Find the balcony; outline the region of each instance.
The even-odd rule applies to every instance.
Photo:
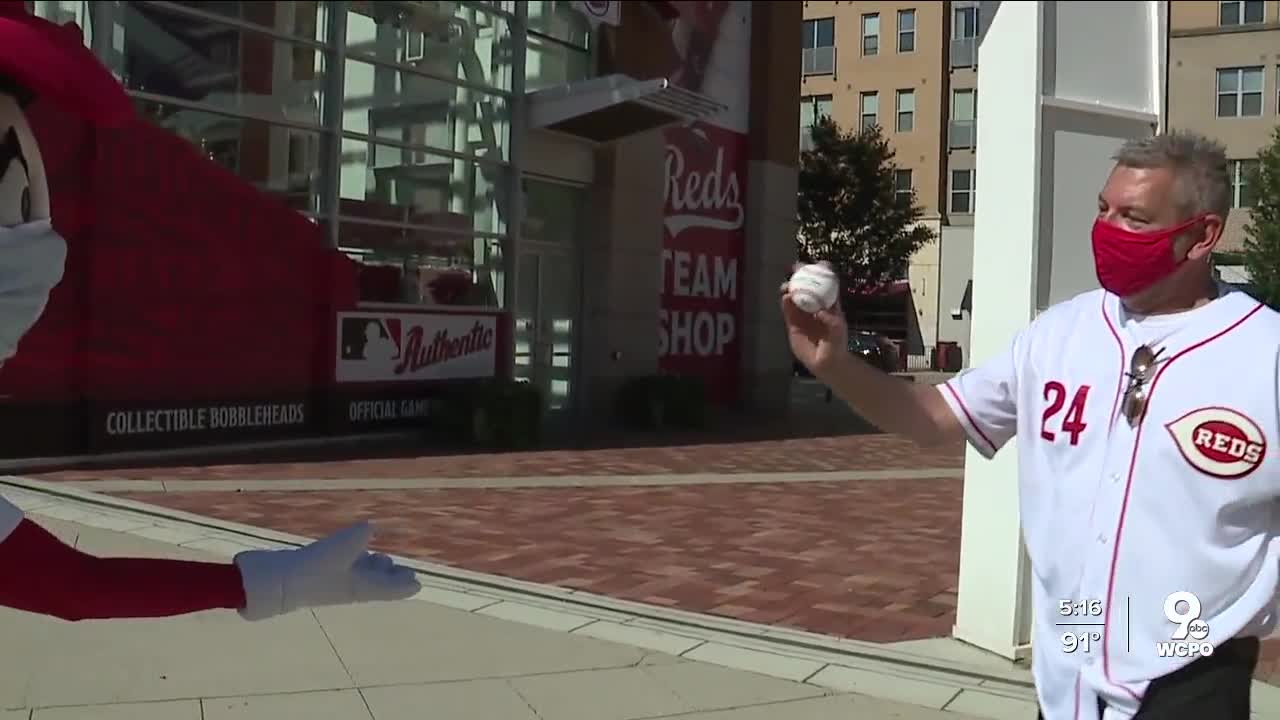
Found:
[[[802,75],[825,75],[834,74],[835,68],[836,50],[834,46],[811,48],[802,50]]]
[[[950,65],[951,69],[974,67],[976,66],[978,46],[977,38],[955,38],[951,40],[950,49]]]
[[[948,137],[948,144],[950,150],[976,148],[976,120],[953,120],[949,122]]]

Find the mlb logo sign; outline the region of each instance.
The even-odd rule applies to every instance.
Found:
[[[338,317],[338,342],[335,378],[338,383],[369,382],[394,382],[491,377],[496,373],[497,349],[497,317],[489,315],[418,314],[406,313],[340,313]]]
[[[373,360],[382,362],[399,359],[402,347],[402,323],[399,317],[381,316],[343,317],[340,329],[341,360],[348,361]]]

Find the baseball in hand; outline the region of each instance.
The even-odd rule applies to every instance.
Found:
[[[813,313],[833,307],[838,297],[838,281],[834,272],[828,266],[817,264],[803,265],[793,273],[788,284],[788,291],[791,301],[804,312]]]

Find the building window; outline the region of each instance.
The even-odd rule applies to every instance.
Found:
[[[556,0],[528,0],[527,5],[527,26],[530,31],[571,46],[586,49],[594,47],[591,24],[585,14],[572,8],[570,4]],[[418,7],[391,9],[391,14],[411,19],[432,5],[445,5],[440,3],[404,3]],[[435,23],[433,27],[447,34],[452,29]],[[467,13],[467,7],[454,8]],[[464,7],[468,3],[455,3]],[[360,5],[369,3],[354,3]]]
[[[979,8],[975,5],[955,7],[953,12],[952,37],[950,48],[950,64],[952,68],[962,68],[975,66],[977,57],[977,41],[979,26]]]
[[[548,87],[567,84],[587,79],[595,74],[594,49],[590,23],[584,14],[576,11],[564,3],[547,0],[532,0],[526,4],[528,29],[525,65],[525,91],[532,91]],[[436,62],[447,65],[456,55],[447,55]],[[417,7],[410,14],[417,12]]]
[[[860,94],[860,130],[865,131],[878,124],[878,92],[865,92]]]
[[[880,29],[879,14],[866,14],[861,17],[862,40],[862,54],[865,56],[873,56],[878,55]]]
[[[907,132],[911,132],[914,128],[915,97],[914,90],[898,90],[896,98],[896,131],[902,133]]]
[[[808,150],[812,149],[811,127],[822,117],[830,117],[833,99],[831,95],[803,96],[800,101],[800,145],[802,150]]]
[[[957,89],[952,92],[951,112],[948,133],[948,143],[950,149],[967,149],[976,147],[976,91],[972,89]]]
[[[975,204],[975,170],[951,170],[950,207],[950,212],[956,214],[973,214]]]
[[[1225,68],[1217,70],[1217,117],[1223,118],[1240,117],[1258,117],[1262,116],[1263,69],[1260,65],[1255,67]]]
[[[895,201],[902,205],[909,205],[913,198],[912,171],[908,169],[903,170],[901,169],[894,172],[894,181]]]
[[[404,62],[409,63],[415,62],[424,59],[425,55],[426,37],[423,32],[409,31],[404,34]]]
[[[978,33],[979,9],[977,5],[957,7],[954,11],[953,39],[977,39]]]
[[[1227,26],[1262,23],[1264,19],[1264,7],[1265,3],[1261,0],[1231,0],[1220,2],[1220,25]]]
[[[834,74],[835,67],[834,18],[821,18],[804,21],[802,27],[802,74],[807,75]]]
[[[1230,165],[1232,192],[1232,208],[1251,208],[1255,206],[1257,199],[1257,195],[1253,180],[1260,167],[1258,159],[1246,159],[1244,160],[1233,160]]]
[[[417,69],[446,82],[464,83],[509,91],[512,86],[513,64],[508,53],[499,50],[510,44],[512,20],[508,17],[480,7],[465,7],[457,3],[416,3],[413,11],[393,10],[380,3],[359,2],[346,4],[346,45],[348,58],[366,58],[376,64],[390,61],[413,65]],[[386,73],[379,72],[378,85],[381,92],[386,87],[412,86],[417,81],[409,80],[385,81]],[[530,2],[530,29],[537,31],[540,20],[532,14],[539,8],[553,5],[549,2]],[[455,61],[461,43],[467,45],[473,61],[464,65]],[[230,3],[229,6],[272,8],[283,7],[274,3]],[[191,8],[211,12],[218,3],[197,3]],[[186,7],[179,2],[162,7],[170,9]],[[247,45],[243,57],[257,57]],[[314,3],[293,3],[289,6],[303,8]],[[296,58],[292,63],[295,68],[304,62]],[[566,7],[561,14],[573,15],[572,11]],[[162,6],[147,6],[154,10]]]
[[[902,53],[915,52],[916,28],[916,15],[914,9],[898,10],[897,19],[897,52]]]
[[[591,50],[563,42],[550,36],[542,35],[530,29],[528,33],[526,52],[525,75],[526,91],[533,91],[552,86],[561,85],[588,79],[594,75],[594,62]]]

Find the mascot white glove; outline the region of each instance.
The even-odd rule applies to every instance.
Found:
[[[366,522],[351,526],[328,537],[297,549],[267,551],[255,550],[240,553],[233,559],[241,574],[247,603],[240,613],[246,620],[261,620],[304,608],[378,601],[391,601],[409,598],[421,589],[414,570],[394,563],[390,557],[366,550],[372,531],[371,525]]]

